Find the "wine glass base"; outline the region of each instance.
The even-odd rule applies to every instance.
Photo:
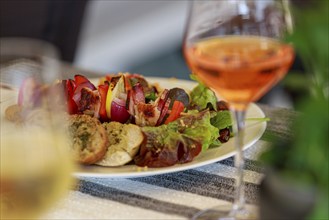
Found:
[[[192,218],[192,220],[254,220],[258,219],[258,212],[245,209],[237,209],[239,210],[234,209],[233,205],[223,205],[221,206],[217,206],[209,209],[203,210],[195,214]]]

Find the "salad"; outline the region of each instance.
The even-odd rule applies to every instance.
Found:
[[[144,138],[132,160],[137,166],[160,167],[171,166],[175,164],[189,162],[203,151],[213,147],[218,147],[229,140],[232,134],[232,122],[227,103],[223,101],[218,101],[214,93],[201,82],[189,92],[181,88],[163,89],[149,83],[141,74],[118,73],[101,78],[98,85],[94,85],[87,77],[80,75],[75,75],[73,79],[62,80],[48,87],[48,91],[53,86],[58,86],[62,89],[64,96],[59,97],[65,100],[65,107],[69,115],[87,115],[98,120],[102,124],[113,122],[124,124],[133,124],[139,126]],[[38,85],[32,80],[27,80],[20,89],[19,93],[18,106],[26,104],[31,108],[38,106],[38,98],[46,86]],[[26,87],[34,87],[34,92],[25,95]]]

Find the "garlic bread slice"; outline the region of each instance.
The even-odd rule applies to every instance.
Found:
[[[108,145],[108,137],[106,132],[104,128],[101,124],[98,119],[91,117],[87,115],[71,115],[69,121],[69,132],[72,138],[71,149],[74,159],[79,162],[83,164],[93,164],[97,161],[103,158],[106,152]]]
[[[119,166],[124,165],[132,161],[133,157],[138,153],[140,145],[144,138],[143,134],[139,126],[131,124],[122,124],[118,122],[112,122],[108,123],[103,123],[108,136],[109,141],[109,145],[106,153],[102,160],[95,163],[95,164],[103,166]]]

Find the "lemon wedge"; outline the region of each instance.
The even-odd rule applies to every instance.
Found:
[[[125,92],[125,83],[124,76],[122,75],[113,89],[113,84],[111,83],[107,93],[106,102],[106,107],[105,105],[107,115],[110,120],[111,117],[111,105],[114,98],[119,98],[119,96],[120,94]]]

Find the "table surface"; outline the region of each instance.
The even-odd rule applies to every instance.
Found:
[[[198,211],[218,205],[229,203],[233,201],[235,184],[234,175],[234,158],[231,157],[222,161],[194,169],[173,173],[144,177],[120,179],[106,178],[78,178],[76,187],[69,191],[68,195],[41,218],[48,219],[186,219],[190,218]],[[251,147],[245,151],[245,167],[244,171],[245,193],[248,208],[258,208],[258,199],[259,185],[264,175],[264,168],[258,160],[259,155],[268,148],[273,138],[286,139],[290,139],[292,134],[289,128],[291,123],[297,115],[296,111],[259,104],[257,105],[264,111],[265,115],[271,119],[267,124],[266,130],[262,137]],[[96,76],[91,72],[79,70],[68,65],[63,67],[63,71],[69,76],[78,73],[90,76]]]

